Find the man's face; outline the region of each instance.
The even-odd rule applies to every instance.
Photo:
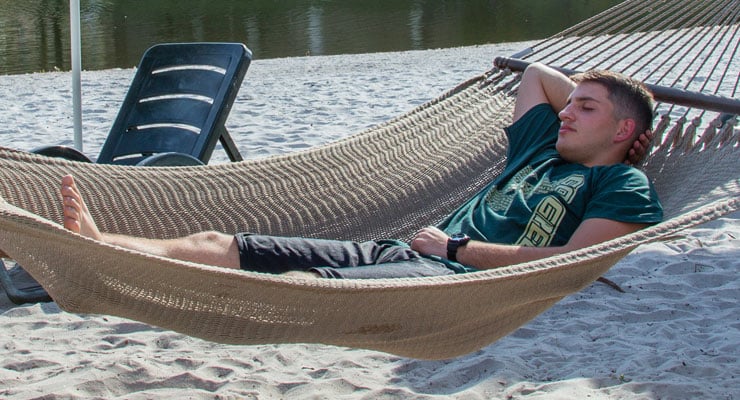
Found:
[[[567,161],[588,166],[611,164],[605,158],[614,147],[614,137],[619,128],[619,122],[614,115],[614,106],[608,98],[608,92],[606,88],[598,83],[588,82],[579,83],[569,97],[567,106],[558,114],[561,122],[556,148],[562,157]]]

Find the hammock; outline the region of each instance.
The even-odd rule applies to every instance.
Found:
[[[740,189],[737,115],[707,109],[661,103],[655,146],[642,166],[654,182],[665,207],[666,221],[648,229],[582,250],[524,264],[454,276],[384,280],[299,280],[294,278],[223,269],[142,254],[81,237],[62,228],[58,189],[60,177],[70,172],[78,179],[98,225],[105,231],[166,239],[209,229],[230,232],[246,230],[269,234],[363,240],[379,238],[409,238],[418,227],[436,223],[503,170],[507,142],[502,130],[510,121],[519,74],[495,67],[430,102],[384,124],[330,144],[287,155],[229,164],[155,169],[77,163],[0,148],[0,248],[38,279],[62,309],[72,312],[118,315],[220,343],[243,344],[310,342],[371,349],[423,359],[447,358],[474,351],[508,334],[560,300],[594,281],[636,246],[676,234],[682,230],[740,209]],[[655,1],[649,10],[640,1],[628,1],[538,44],[518,57],[571,69],[602,67],[625,72],[650,83],[710,94],[737,108],[738,62],[739,1]]]

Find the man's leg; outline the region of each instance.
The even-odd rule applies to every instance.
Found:
[[[323,274],[312,267],[318,266],[334,268],[348,268],[347,273],[355,267],[367,266],[356,276],[351,274],[345,277],[363,278],[423,276],[451,273],[441,266],[442,272],[416,272],[418,262],[413,262],[404,267],[401,263],[393,268],[392,263],[407,261],[420,261],[418,255],[409,248],[386,243],[374,242],[361,243],[300,238],[282,238],[257,235],[241,234],[242,252],[245,257],[244,265],[259,272],[282,273],[307,278],[327,277],[342,278],[343,274]],[[176,239],[152,239],[100,232],[91,215],[72,176],[65,176],[62,180],[61,191],[63,199],[64,226],[69,230],[100,241],[137,251],[180,260],[238,269],[242,266],[239,243],[235,236],[217,232],[203,232]],[[383,270],[391,270],[392,273],[366,274],[378,266]]]
[[[181,260],[236,269],[240,268],[239,261],[239,254],[236,242],[233,236],[217,232],[203,232],[176,239],[151,239],[105,233],[100,232],[92,217],[72,176],[62,177],[61,191],[63,200],[64,227],[72,231],[97,240],[122,247],[155,255]]]

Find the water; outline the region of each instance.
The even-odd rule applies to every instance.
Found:
[[[540,39],[560,31],[618,3],[612,0],[268,0],[81,0],[82,68],[88,70],[135,66],[146,48],[156,43],[191,41],[233,41],[246,43],[257,59],[310,55],[361,53],[437,48]],[[0,0],[0,74],[7,74],[70,69],[69,0]]]

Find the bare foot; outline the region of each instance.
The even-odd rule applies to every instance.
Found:
[[[64,219],[63,224],[65,228],[71,231],[96,240],[102,240],[102,235],[98,229],[87,207],[84,202],[74,179],[71,175],[67,175],[62,178],[61,187],[61,192],[63,199],[63,211]]]

